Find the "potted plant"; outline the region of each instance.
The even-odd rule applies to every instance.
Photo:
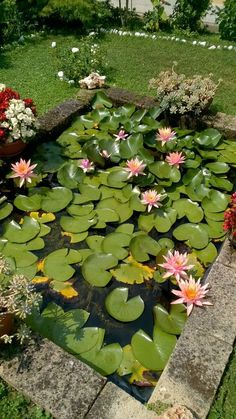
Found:
[[[21,100],[19,93],[7,87],[3,84],[0,84],[0,157],[14,156],[20,153],[26,146],[27,142],[34,138],[38,125],[36,117],[36,108],[32,99],[28,98]]]
[[[13,338],[17,338],[22,344],[29,336],[30,332],[24,321],[27,315],[30,314],[33,308],[38,307],[41,300],[41,295],[35,292],[34,287],[25,275],[14,273],[11,267],[11,258],[7,258],[0,254],[0,343],[12,343]]]
[[[229,240],[231,244],[235,249],[236,247],[236,192],[232,194],[229,206],[228,207],[224,214],[224,222],[223,229],[227,231]]]

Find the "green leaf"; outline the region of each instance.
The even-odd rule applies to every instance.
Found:
[[[0,220],[2,220],[6,218],[10,215],[13,210],[13,205],[11,203],[5,202],[1,205],[0,206]]]
[[[70,189],[78,188],[78,184],[82,182],[85,175],[80,167],[79,168],[76,162],[70,161],[71,162],[67,162],[58,170],[57,175],[58,182],[63,186]]]
[[[186,216],[190,222],[196,223],[200,222],[203,218],[204,214],[202,208],[196,203],[198,202],[194,202],[189,199],[182,198],[182,199],[177,200],[174,202],[172,207],[177,210],[178,215],[178,219],[182,218]]]
[[[159,371],[163,370],[175,346],[176,342],[176,337],[172,335],[166,333],[156,328],[155,329],[155,340],[153,341],[143,330],[139,330],[138,332],[133,335],[131,343],[133,353],[136,359],[145,367],[149,369]]]
[[[103,91],[99,91],[94,97],[91,103],[92,103],[93,110],[94,109],[100,109],[103,107],[111,108],[112,106],[112,101]]]
[[[81,194],[74,194],[73,204],[77,204],[75,205],[87,203],[91,201],[96,201],[100,199],[101,192],[96,186],[90,185],[81,184],[80,186],[79,184],[79,189]]]
[[[20,225],[13,220],[5,225],[4,228],[4,232],[3,236],[10,241],[16,243],[25,243],[32,239],[36,237],[40,230],[40,226],[38,222],[34,219],[30,217],[25,216],[23,220],[23,224],[21,225]]]
[[[51,279],[54,279],[58,281],[66,281],[72,277],[75,271],[75,269],[70,266],[70,264],[77,263],[81,261],[81,257],[80,253],[74,250],[70,250],[66,248],[62,248],[51,253],[45,258],[44,267],[44,272],[47,277]]]
[[[141,316],[144,310],[144,302],[140,296],[134,297],[128,300],[128,288],[117,288],[110,292],[110,294],[106,297],[105,304],[106,308],[109,314],[114,318],[119,321],[126,322],[134,321]]]
[[[113,167],[113,168],[109,170],[109,172],[107,180],[109,186],[111,187],[118,188],[122,188],[125,186],[128,179],[128,173],[126,169],[125,168],[117,167]]]
[[[156,224],[154,224],[157,231],[163,233],[168,232],[171,228],[171,226],[175,223],[177,216],[177,211],[173,208],[167,208],[165,211],[161,209],[157,209],[155,214],[154,223]]]
[[[211,190],[209,194],[209,197],[205,197],[202,201],[202,207],[204,211],[213,212],[221,212],[225,210],[227,208],[229,200],[229,196],[226,195],[216,190]]]
[[[212,162],[214,163],[209,163],[204,166],[212,172],[217,174],[221,174],[226,173],[230,170],[230,166],[226,163],[222,162]]]
[[[118,259],[111,254],[99,253],[95,253],[97,254],[92,254],[86,258],[87,259],[83,262],[82,269],[82,273],[85,280],[94,286],[100,287],[104,287],[108,284],[112,277],[111,273],[106,270],[110,269],[114,267],[118,264]]]
[[[123,247],[128,247],[131,239],[131,236],[128,234],[116,232],[114,232],[107,235],[106,236],[103,241],[101,246],[104,253],[110,253],[116,258],[121,260],[127,257],[128,255],[128,250]]]
[[[217,130],[213,128],[210,128],[205,130],[200,133],[196,134],[194,138],[195,143],[201,146],[214,149],[219,142],[222,137],[222,134]]]
[[[97,217],[90,217],[90,214],[87,215],[74,217],[66,216],[62,216],[60,220],[60,224],[64,231],[74,233],[79,233],[87,231],[91,226],[95,225],[97,221]]]
[[[88,204],[77,205],[73,204],[68,207],[67,206],[67,211],[70,215],[75,216],[82,216],[90,214],[93,210],[94,206],[92,203],[88,203]]]
[[[140,234],[132,239],[130,243],[130,249],[131,253],[135,260],[142,262],[149,260],[149,254],[155,256],[160,252],[161,248],[157,242],[149,236],[146,234]]]
[[[208,266],[216,259],[218,252],[217,254],[217,250],[214,244],[210,242],[204,249],[200,250],[195,250],[197,257],[204,265],[204,266]]]
[[[101,209],[108,208],[112,209],[119,215],[120,223],[122,223],[126,221],[132,216],[133,212],[132,208],[130,208],[129,203],[120,203],[117,199],[113,198],[106,198],[108,199],[101,200],[97,205],[96,210]]]
[[[124,140],[120,143],[120,156],[124,159],[129,159],[135,157],[138,153],[140,148],[141,149],[143,146],[143,137],[142,135],[138,133],[139,134],[132,134],[128,139]]]
[[[204,224],[197,224],[187,223],[179,226],[173,231],[173,235],[177,240],[182,241],[188,241],[190,244],[190,246],[196,249],[202,249],[207,246],[209,241],[209,237]]]
[[[29,197],[22,195],[18,195],[14,200],[14,206],[19,209],[23,211],[29,212],[30,211],[36,211],[40,209],[41,207],[41,202],[42,198],[40,194],[35,194]]]
[[[185,306],[180,304],[176,305],[172,305],[169,313],[161,304],[157,304],[153,309],[154,315],[154,320],[155,326],[159,328],[163,331],[170,334],[179,335],[182,331],[184,326],[187,319],[186,308]]]
[[[102,243],[104,239],[104,236],[96,235],[91,235],[93,236],[89,236],[86,240],[86,242],[90,249],[97,253],[102,253]]]
[[[72,200],[73,196],[71,190],[64,187],[56,187],[49,190],[51,191],[46,192],[45,196],[42,197],[42,202],[41,207],[43,211],[50,212],[58,212],[65,208],[70,202]]]

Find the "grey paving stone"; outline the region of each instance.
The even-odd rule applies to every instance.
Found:
[[[208,300],[212,302],[214,306],[208,306],[204,308],[199,308],[195,307],[185,326],[185,333],[191,334],[194,330],[199,329],[204,333],[211,335],[225,341],[226,343],[233,344],[236,336],[236,307],[235,303],[236,299],[236,271],[219,263],[214,263],[214,264],[207,278],[207,280],[211,287],[209,294]]]
[[[89,367],[64,351],[48,340],[44,340],[38,349],[31,347],[25,354],[23,363],[16,357],[9,361],[0,360],[0,376],[7,382],[53,415],[56,419],[83,419],[96,398],[105,384],[106,380]]]
[[[217,259],[217,263],[218,262],[226,266],[228,266],[232,268],[232,269],[236,269],[236,249],[233,248],[230,244],[229,240],[225,240],[221,250]]]
[[[184,405],[192,411],[198,418],[202,419],[206,418],[219,383],[229,357],[232,351],[232,346],[225,342],[198,330],[193,329],[191,333],[184,331],[180,337],[175,349],[166,368],[162,374],[152,395],[149,402],[154,403],[158,400],[172,404],[178,403]]]
[[[157,419],[157,414],[147,409],[145,406],[118,387],[109,381],[105,386],[94,404],[89,412],[84,419],[150,419]]]

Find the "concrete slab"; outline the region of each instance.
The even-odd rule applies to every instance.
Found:
[[[214,264],[208,276],[207,281],[211,285],[211,289],[209,293],[209,299],[214,305],[206,308],[194,308],[192,315],[188,320],[185,327],[184,332],[190,334],[197,329],[204,333],[215,337],[224,341],[229,344],[233,345],[236,334],[236,306],[234,302],[236,301],[236,289],[235,285],[236,281],[236,271],[219,263],[214,263]]]
[[[138,401],[121,389],[112,383],[108,381],[103,389],[89,412],[85,417],[85,419],[125,419],[123,418],[132,419],[157,419],[158,415],[148,409]]]
[[[9,361],[0,360],[0,376],[9,384],[28,397],[34,402],[52,414],[54,418],[61,419],[83,419],[96,398],[101,391],[107,380],[101,376],[88,366],[67,353],[51,342],[45,339],[42,343],[39,348],[32,346],[29,347],[23,358],[24,362],[22,363],[18,356]]]
[[[226,266],[230,267],[235,270],[235,276],[236,274],[236,249],[233,248],[230,244],[229,240],[225,240],[219,255],[216,261]],[[236,118],[235,120],[235,130],[236,128]]]
[[[191,334],[188,329],[182,333],[168,364],[161,376],[148,403],[154,403],[158,400],[168,403],[173,404],[177,403],[185,406],[196,414],[199,419],[205,419],[207,415],[229,357],[232,351],[232,346],[217,338],[193,329]]]

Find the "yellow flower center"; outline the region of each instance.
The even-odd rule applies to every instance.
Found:
[[[193,285],[189,286],[186,290],[186,295],[189,299],[193,299],[196,298],[198,293],[197,294],[197,290],[195,286],[196,285]]]

